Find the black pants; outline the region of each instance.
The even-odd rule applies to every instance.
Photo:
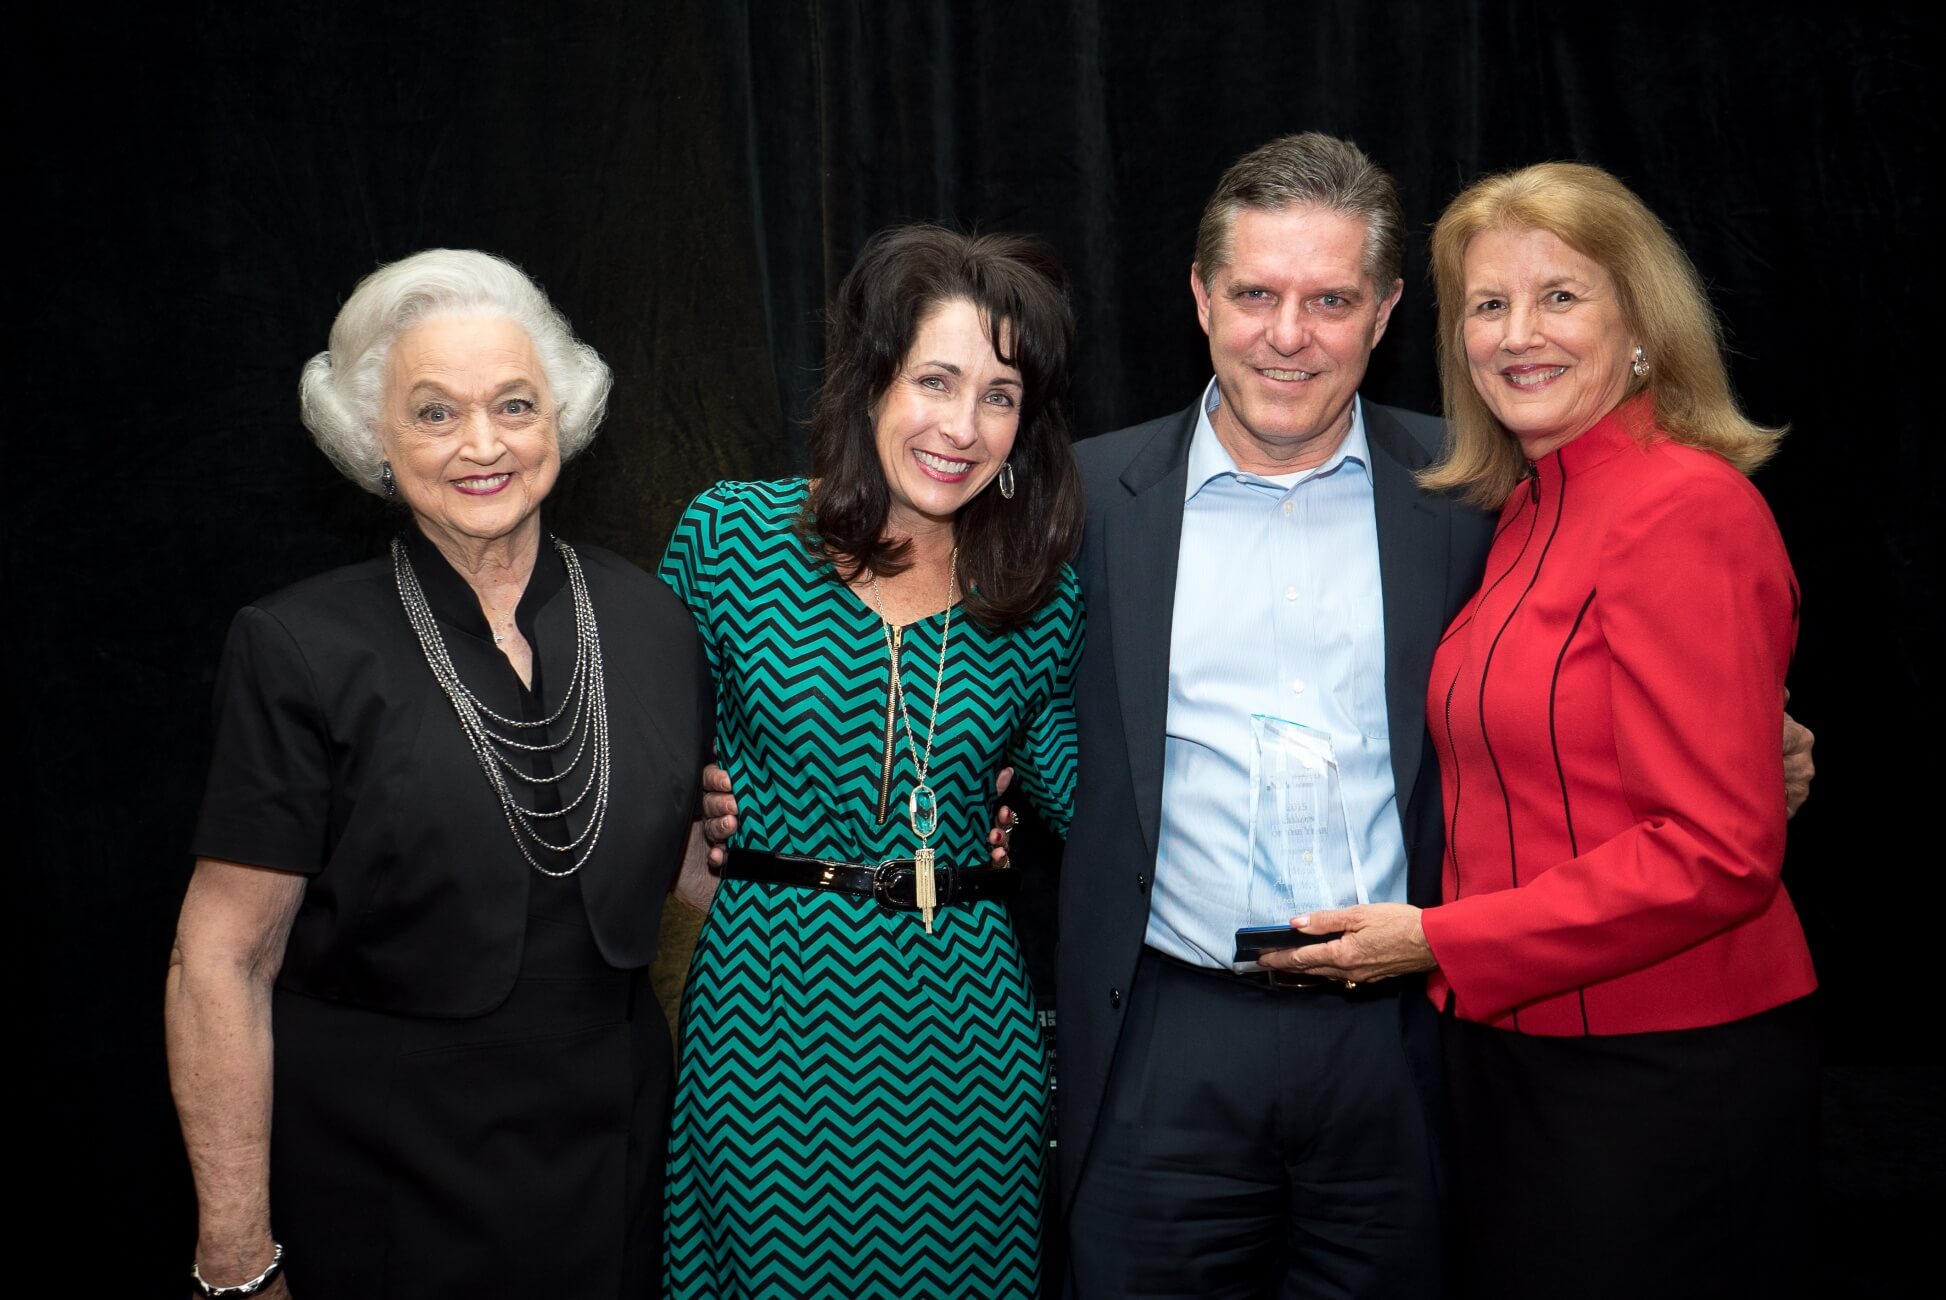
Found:
[[[1340,993],[1268,989],[1147,953],[1143,957],[1097,1128],[1070,1215],[1071,1281],[1082,1300],[1128,1297],[1380,1297],[1409,1300],[1441,1294],[1439,1207],[1427,1101],[1405,1048],[1400,997],[1420,995],[1415,985]]]
[[[1444,1033],[1453,1110],[1454,1231],[1459,1295],[1489,1300],[1623,1297],[1627,1300],[1801,1295],[1819,1278],[1811,1226],[1816,1200],[1817,1048],[1808,999],[1739,1021],[1702,1029],[1586,1038],[1531,1037],[1447,1018]]]

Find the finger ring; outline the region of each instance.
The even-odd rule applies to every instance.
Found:
[[[1009,842],[1014,829],[1012,825],[1001,827],[1001,832],[1003,840]]]
[[[1343,985],[1347,990],[1354,989],[1358,986],[1358,982],[1354,980],[1346,980]]]

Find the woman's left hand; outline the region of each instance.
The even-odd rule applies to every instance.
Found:
[[[1343,931],[1343,937],[1330,942],[1264,954],[1261,964],[1265,967],[1292,971],[1359,984],[1432,969],[1437,963],[1425,939],[1421,922],[1421,909],[1404,903],[1363,904],[1339,910],[1318,911],[1293,918],[1292,927],[1313,935]]]

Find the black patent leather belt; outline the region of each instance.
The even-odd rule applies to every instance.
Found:
[[[1198,965],[1151,948],[1149,952],[1169,966],[1234,985],[1260,990],[1297,990],[1333,994],[1358,1000],[1367,1000],[1393,995],[1401,985],[1394,982],[1347,984],[1336,979],[1299,972],[1267,968],[1246,972],[1238,972],[1225,968]]]
[[[724,877],[838,892],[873,901],[886,910],[918,910],[914,901],[916,870],[913,859],[896,859],[869,865],[743,849],[730,849]],[[937,907],[989,899],[1011,898],[1017,888],[1017,872],[1010,868],[977,868],[935,867]]]

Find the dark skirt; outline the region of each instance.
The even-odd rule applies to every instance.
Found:
[[[274,1007],[275,1099],[272,1151],[273,1229],[287,1248],[292,1292],[304,1300],[528,1296],[634,1300],[659,1294],[661,1202],[667,1100],[671,1077],[669,1034],[644,970],[618,971],[601,962],[574,883],[537,880],[521,974],[507,1002],[486,1016],[455,1021],[395,1016],[278,991]]]
[[[1443,1018],[1452,1107],[1456,1295],[1497,1300],[1622,1297],[1626,1300],[1800,1295],[1818,1278],[1811,1227],[1817,1194],[1818,1053],[1811,1005],[1803,999],[1743,1020],[1693,1030],[1596,1037],[1540,1037]]]

